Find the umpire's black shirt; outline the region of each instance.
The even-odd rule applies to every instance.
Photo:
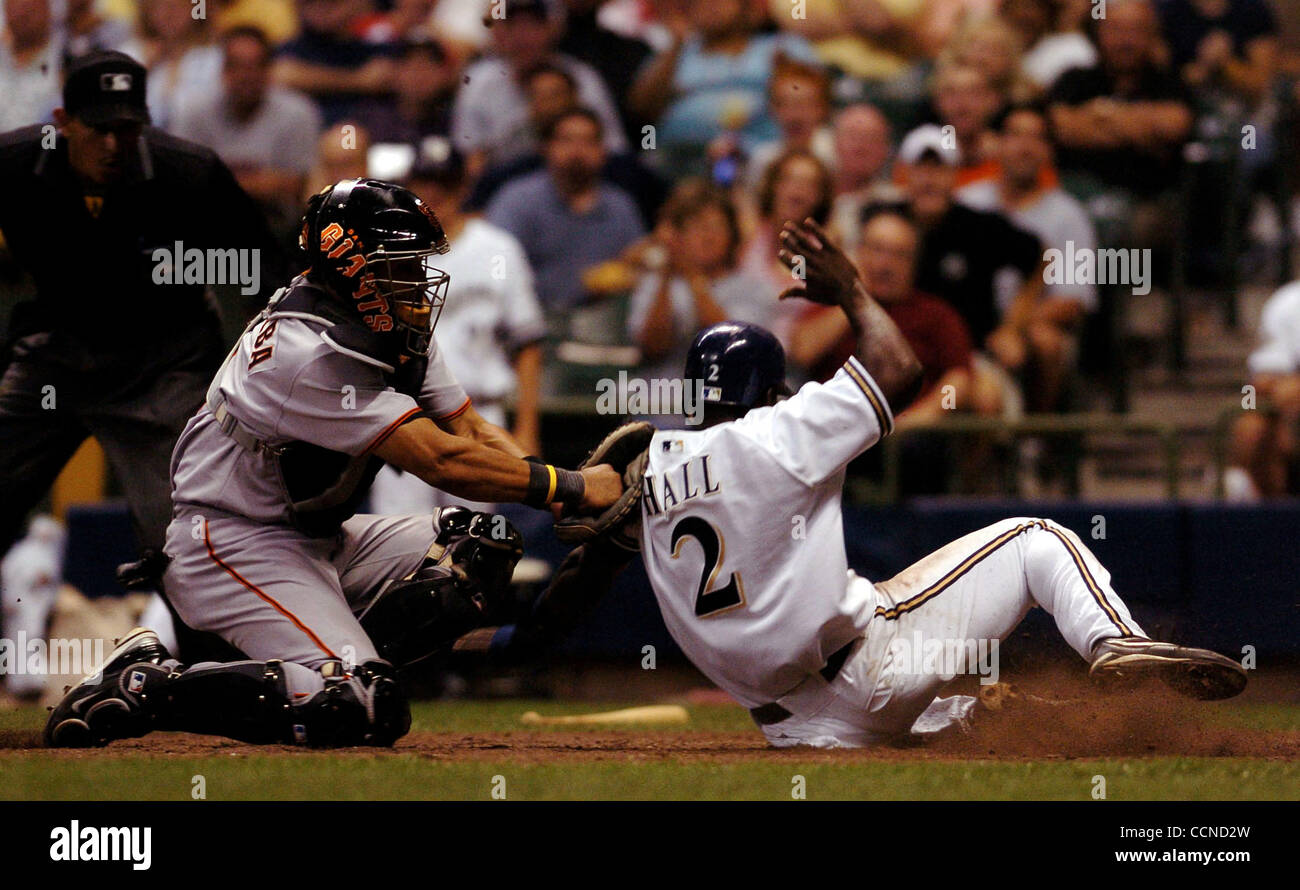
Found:
[[[220,344],[217,319],[205,297],[205,284],[157,284],[155,249],[166,249],[171,257],[180,241],[183,249],[259,249],[261,293],[244,296],[243,311],[260,305],[287,276],[284,259],[252,199],[239,186],[230,171],[211,150],[149,127],[143,128],[136,153],[119,182],[93,190],[85,186],[69,166],[66,142],[59,136],[52,148],[43,147],[43,127],[33,126],[0,135],[0,230],[15,261],[34,278],[37,300],[17,308],[10,328],[11,342],[35,333],[49,333],[50,347],[60,343],[100,356],[136,356],[143,361],[196,348],[197,343]]]

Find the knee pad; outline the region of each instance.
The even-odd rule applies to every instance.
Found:
[[[481,512],[474,512],[462,507],[446,507],[437,514],[438,534],[434,546],[442,548],[435,564],[454,567],[476,582],[487,602],[492,604],[505,599],[515,567],[523,553],[523,537],[503,515]]]
[[[479,585],[469,578],[444,565],[432,565],[419,569],[413,577],[389,584],[360,616],[359,621],[381,657],[400,668],[404,668],[450,649],[455,640],[469,631],[492,623],[490,609]]]
[[[362,613],[359,620],[382,658],[402,669],[435,655],[445,653],[460,636],[479,627],[509,623],[516,610],[509,586],[514,569],[523,552],[523,538],[506,517],[450,506],[439,511],[436,519],[439,530],[434,546],[419,568],[407,578],[389,583]]]

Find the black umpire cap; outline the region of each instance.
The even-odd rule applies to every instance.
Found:
[[[150,120],[146,99],[146,69],[127,54],[114,51],[95,51],[76,58],[70,64],[63,88],[63,107],[68,114],[91,126],[127,121],[149,124]]]

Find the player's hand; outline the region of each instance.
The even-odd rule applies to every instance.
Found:
[[[584,479],[585,487],[580,509],[585,512],[600,512],[615,503],[623,493],[624,488],[621,475],[609,464],[600,464],[580,471]]]
[[[802,223],[786,223],[779,236],[780,247],[777,258],[797,275],[802,272],[804,281],[780,294],[781,299],[801,297],[823,305],[844,306],[853,301],[858,274],[857,270],[843,251],[833,244],[825,231],[813,219],[807,219]]]

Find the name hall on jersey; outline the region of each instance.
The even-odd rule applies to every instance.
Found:
[[[720,483],[715,483],[710,472],[710,455],[706,454],[687,460],[679,469],[660,478],[647,472],[643,478],[643,495],[644,509],[648,515],[655,516],[691,499],[714,494],[720,490]],[[673,443],[669,441],[663,443],[666,448]]]

